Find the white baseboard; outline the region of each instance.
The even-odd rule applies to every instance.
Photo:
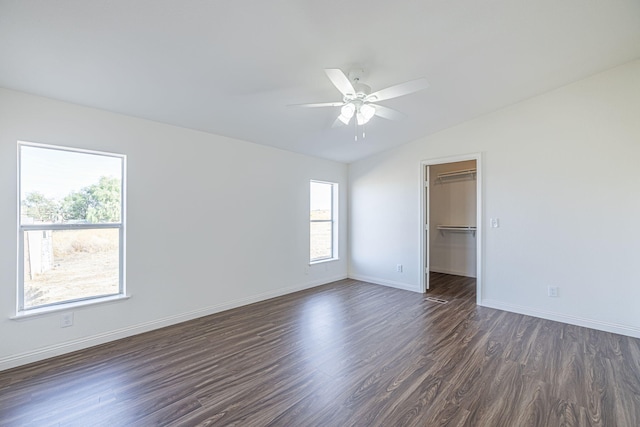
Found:
[[[640,338],[640,328],[632,326],[613,323],[596,320],[554,312],[536,309],[531,308],[488,299],[483,299],[480,304],[482,306],[531,316],[540,318],[593,329],[638,338]]]
[[[87,348],[172,325],[261,301],[311,288],[339,280],[346,279],[347,275],[341,275],[308,282],[302,285],[279,289],[227,302],[188,312],[138,324],[132,326],[61,343],[6,357],[0,359],[0,371],[35,362],[60,355]]]
[[[429,270],[431,271],[429,272],[434,272],[446,274],[456,275],[458,276],[471,277],[476,278],[475,274],[473,275],[469,274],[469,272],[465,271],[452,269],[442,268],[430,266]]]
[[[391,281],[374,277],[366,276],[359,275],[349,274],[349,278],[351,279],[368,282],[379,285],[391,287],[399,289],[405,290],[422,293],[419,286],[414,285],[406,283],[400,282]]]

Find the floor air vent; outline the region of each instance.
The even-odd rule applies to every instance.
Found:
[[[426,297],[426,300],[434,302],[441,304],[447,304],[448,302],[448,301],[441,299],[433,297]]]

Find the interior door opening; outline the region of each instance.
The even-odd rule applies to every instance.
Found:
[[[431,289],[430,278],[431,273],[471,277],[476,279],[477,301],[480,302],[481,276],[481,192],[479,167],[480,155],[468,155],[422,162],[423,191],[421,209],[422,227],[422,258],[423,270],[422,291],[426,292]]]

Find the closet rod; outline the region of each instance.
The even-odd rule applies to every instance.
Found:
[[[437,225],[436,228],[441,231],[441,234],[443,231],[462,232],[471,232],[474,237],[477,230],[477,226],[455,225]]]
[[[459,176],[470,175],[474,175],[476,174],[476,170],[475,168],[473,169],[468,169],[455,171],[440,173],[437,176],[438,179],[454,177]]]
[[[438,224],[437,229],[442,230],[447,230],[468,231],[475,231],[477,227],[473,226],[466,226],[459,225],[461,226],[455,225],[439,225]]]

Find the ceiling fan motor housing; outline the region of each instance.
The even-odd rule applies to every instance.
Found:
[[[362,83],[356,82],[353,85],[356,92],[355,95],[356,98],[364,98],[371,93],[371,87],[367,85]]]
[[[355,92],[353,95],[349,93],[345,95],[343,101],[346,103],[356,101],[364,102],[365,98],[371,93],[371,89],[369,85],[357,82],[353,82],[353,88]]]
[[[345,102],[352,101],[357,99],[362,100],[371,93],[371,87],[361,82],[362,77],[364,74],[364,70],[360,69],[353,69],[349,71],[348,77],[355,91],[352,97],[348,93],[345,97]]]

